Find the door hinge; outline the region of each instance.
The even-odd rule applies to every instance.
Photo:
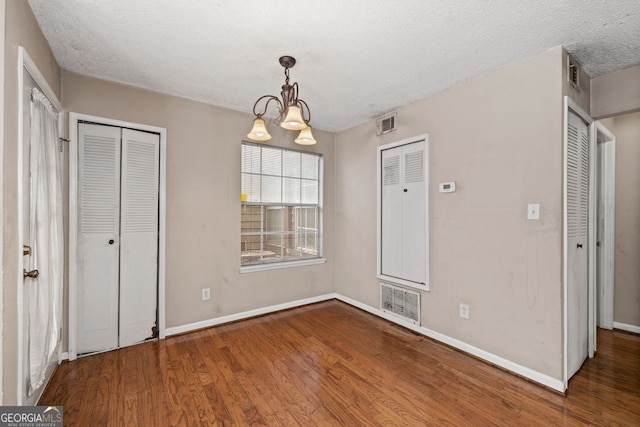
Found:
[[[68,142],[71,140],[64,138],[60,137],[59,140],[59,151],[61,154],[64,150],[64,142]]]

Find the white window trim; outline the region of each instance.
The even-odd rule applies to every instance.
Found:
[[[277,262],[258,264],[254,264],[240,267],[240,274],[248,273],[286,268],[297,267],[321,264],[325,263],[327,259],[323,257],[314,258],[298,260]]]
[[[317,205],[319,214],[318,223],[318,234],[317,249],[319,256],[315,258],[311,258],[287,261],[283,261],[259,264],[241,265],[239,270],[241,274],[279,269],[324,264],[328,260],[323,256],[324,252],[324,228],[323,224],[324,212],[324,156],[320,153],[309,152],[301,150],[297,150],[284,147],[273,146],[284,150],[295,151],[308,154],[317,154],[319,157],[319,168],[318,179],[319,183],[318,194],[318,203]],[[242,140],[242,144],[261,145],[254,142]]]

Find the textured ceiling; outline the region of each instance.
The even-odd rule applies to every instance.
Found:
[[[263,94],[278,94],[284,78],[278,59],[281,55],[293,55],[299,62],[290,72],[291,80],[300,83],[300,96],[311,106],[313,126],[330,131],[339,131],[516,61],[530,57],[557,45],[564,45],[591,77],[640,64],[640,2],[636,0],[473,0],[257,0],[30,0],[31,5],[61,67],[74,72],[129,84],[246,112],[251,110],[256,99]]]

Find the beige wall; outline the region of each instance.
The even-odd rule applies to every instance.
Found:
[[[5,12],[5,91],[4,95],[5,109],[4,113],[5,127],[4,131],[3,188],[3,225],[4,229],[3,256],[3,300],[4,304],[3,373],[4,405],[11,405],[17,403],[17,293],[18,275],[17,264],[22,242],[18,241],[17,169],[18,161],[17,154],[18,128],[18,77],[17,70],[19,45],[24,47],[58,97],[60,93],[60,70],[27,2],[20,0],[7,0]]]
[[[369,306],[379,307],[379,282],[376,277],[376,146],[425,133],[430,134],[430,208],[431,292],[422,292],[422,325],[555,378],[562,379],[562,283],[561,258],[562,196],[562,82],[563,48],[555,48],[529,60],[515,64],[398,110],[398,130],[381,137],[375,137],[375,122],[370,121],[336,135],[336,237],[336,290]],[[541,203],[541,221],[527,221],[527,203]],[[438,193],[438,182],[457,181],[457,192],[448,194]],[[459,303],[470,304],[470,320],[458,316]]]
[[[591,80],[591,115],[596,119],[634,112],[640,110],[640,65],[628,68],[596,77]]]
[[[328,260],[326,264],[253,273],[240,274],[240,142],[251,128],[252,120],[250,115],[171,96],[63,71],[62,80],[63,92],[62,101],[67,111],[92,115],[167,128],[167,236],[166,269],[166,326],[172,327],[277,304],[334,292],[334,249],[334,134],[313,129],[319,144],[308,149],[323,154],[325,159],[324,208],[324,251]],[[302,148],[293,143],[294,132],[273,128],[271,145]],[[211,301],[201,301],[201,290],[205,287],[211,287]]]
[[[616,163],[615,240],[616,244],[615,259],[614,304],[614,321],[640,327],[640,262],[640,215],[640,112],[615,117],[613,130],[616,137]]]

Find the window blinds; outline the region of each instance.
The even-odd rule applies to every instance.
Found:
[[[319,201],[319,165],[320,155],[279,148],[242,143],[242,175],[241,192],[246,195],[247,204],[317,205]]]

